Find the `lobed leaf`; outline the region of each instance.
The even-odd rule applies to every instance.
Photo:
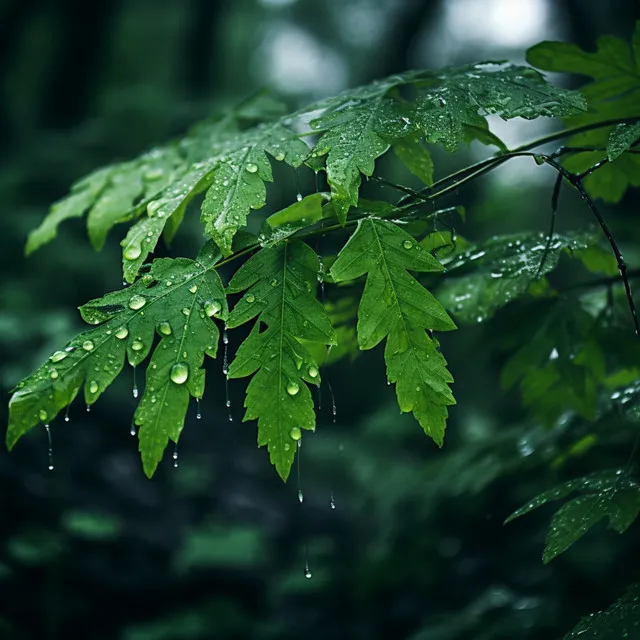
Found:
[[[212,317],[225,319],[228,313],[224,291],[219,276],[211,267],[185,258],[154,260],[149,273],[127,289],[110,293],[81,307],[80,311],[84,321],[98,326],[78,335],[63,350],[55,352],[37,371],[19,384],[9,403],[9,425],[6,437],[8,447],[12,448],[20,437],[39,423],[49,423],[61,410],[72,402],[83,385],[87,405],[93,404],[121,371],[126,357],[131,365],[137,366],[154,350],[147,370],[144,393],[135,413],[135,424],[139,425],[139,445],[145,473],[150,477],[155,470],[169,439],[177,442],[183,426],[189,395],[201,398],[204,388],[204,372],[201,368],[205,353],[215,358],[219,333]],[[161,337],[153,350],[155,336]]]
[[[447,415],[447,406],[456,403],[447,384],[453,381],[435,341],[427,334],[427,330],[453,330],[455,326],[444,309],[432,295],[417,282],[407,271],[432,272],[442,271],[442,265],[416,242],[413,237],[391,222],[373,218],[360,220],[356,230],[339,254],[330,271],[334,282],[343,282],[368,274],[358,310],[357,336],[360,349],[370,349],[386,338],[385,357],[389,382],[396,384],[396,392],[401,412],[412,411],[424,430],[438,445],[442,445]]]
[[[256,318],[255,323],[248,337],[240,346],[229,368],[229,379],[253,376],[248,386],[245,402],[246,410],[243,421],[258,419],[258,446],[267,446],[272,463],[283,480],[288,478],[302,429],[315,430],[315,416],[311,394],[307,384],[320,385],[319,365],[301,341],[307,341],[327,345],[336,344],[336,336],[326,312],[313,295],[317,282],[319,263],[317,255],[305,244],[292,239],[272,247],[265,247],[248,260],[234,275],[228,287],[230,293],[245,292],[229,315],[227,326],[232,329]]]

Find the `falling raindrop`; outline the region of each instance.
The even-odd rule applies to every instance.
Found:
[[[65,410],[64,419],[65,422],[69,422],[70,420],[69,414],[70,408],[70,404],[67,406]]]
[[[178,444],[176,441],[174,444],[174,449],[172,457],[173,457],[173,467],[177,469],[179,465],[178,460]]]
[[[297,193],[296,194],[296,199],[297,201],[301,201],[303,197],[301,193],[299,176],[298,169],[294,167],[295,184]]]
[[[308,561],[309,560],[305,560],[305,568],[304,572],[305,578],[309,579],[312,577],[312,573],[309,568]]]
[[[196,414],[196,419],[200,420],[202,417],[200,407],[200,398],[196,398],[197,411]]]
[[[333,511],[336,507],[335,502],[333,491],[333,490],[331,490],[330,499],[330,506]]]
[[[133,415],[132,418],[130,428],[130,435],[133,437],[137,436],[136,435],[136,431],[135,418]]]
[[[229,389],[229,381],[228,372],[229,368],[228,361],[228,349],[229,339],[226,325],[223,330],[223,334],[222,338],[224,347],[223,352],[223,363],[222,370],[225,377],[225,405],[228,410],[228,417],[229,423],[233,421],[231,410],[231,403]]]
[[[86,411],[89,412],[91,411],[91,406],[92,405],[88,404],[86,406]]]
[[[48,440],[48,468],[51,472],[54,468],[53,460],[52,439],[51,432],[49,424],[45,424],[46,431]]]
[[[132,364],[133,379],[132,394],[134,399],[136,399],[137,398],[139,393],[138,390],[136,376],[136,366]]]

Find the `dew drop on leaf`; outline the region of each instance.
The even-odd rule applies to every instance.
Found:
[[[296,382],[290,381],[287,385],[286,390],[288,394],[292,396],[296,395],[299,391],[299,386]]]
[[[204,310],[207,316],[211,317],[215,315],[221,311],[221,306],[216,302],[211,300],[207,300],[204,304]]]
[[[92,351],[94,348],[94,343],[90,340],[86,340],[88,341],[83,342],[82,347],[85,351]]]
[[[252,303],[255,301],[255,297],[254,294],[249,293],[245,298],[248,303]]]
[[[124,339],[128,336],[129,332],[127,328],[125,327],[120,327],[115,333],[115,337],[120,340]]]
[[[142,251],[140,245],[132,244],[125,249],[123,253],[124,258],[128,260],[135,260],[140,257]]]
[[[290,431],[290,437],[295,441],[297,441],[301,439],[302,435],[302,433],[299,427],[293,427]]]
[[[173,382],[177,384],[183,384],[187,381],[189,374],[189,368],[186,362],[180,362],[173,365],[170,373],[170,377]]]
[[[129,300],[128,305],[130,309],[134,310],[138,310],[142,308],[146,303],[146,299],[142,296],[137,294],[132,296]]]
[[[403,247],[406,249],[411,249],[413,246],[413,242],[409,240],[404,240],[403,243]]]
[[[258,167],[256,164],[252,163],[248,163],[245,168],[250,173],[255,173],[258,171]]]
[[[38,414],[39,419],[42,421],[43,421],[47,420],[48,416],[48,413],[44,410],[40,410]]]
[[[90,393],[94,394],[98,392],[98,385],[96,381],[92,381],[89,386],[89,389]]]
[[[131,349],[134,351],[139,351],[143,349],[143,343],[139,340],[134,340],[131,345]]]
[[[158,330],[160,334],[165,336],[169,336],[172,334],[172,330],[170,325],[168,321],[162,321],[158,326]]]
[[[308,374],[311,378],[315,378],[317,377],[319,373],[318,369],[314,366],[310,366],[308,370]]]
[[[190,287],[189,288],[190,293],[194,294],[196,293],[198,288],[195,284]]]
[[[298,497],[298,500],[301,504],[304,500],[304,496],[303,493],[301,489],[298,489],[297,493]]]
[[[50,356],[50,361],[55,363],[60,361],[66,358],[68,354],[69,353],[67,353],[63,351],[56,351],[55,353]]]
[[[59,374],[58,375],[58,371],[55,369],[51,369],[50,372],[50,378],[53,380],[57,379]]]

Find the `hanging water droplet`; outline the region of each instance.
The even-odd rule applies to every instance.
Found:
[[[296,195],[296,199],[299,203],[303,198],[303,197],[301,193],[299,191]]]
[[[309,568],[307,561],[305,564],[305,568],[304,572],[305,578],[309,579],[312,577],[312,573]]]
[[[143,344],[138,338],[131,343],[131,349],[134,351],[138,351],[142,350],[144,345]]]
[[[187,363],[183,362],[180,362],[173,365],[170,373],[170,377],[173,382],[177,384],[183,384],[187,381],[189,374],[189,368]]]
[[[290,431],[290,436],[294,441],[298,441],[302,438],[302,433],[299,427],[293,427]]]
[[[403,241],[403,247],[406,249],[411,249],[413,246],[413,242],[407,239]]]
[[[51,362],[55,363],[65,359],[68,355],[69,354],[63,351],[56,351],[56,352],[52,354],[49,358]]]
[[[69,413],[70,409],[70,405],[67,405],[66,410],[65,408],[64,420],[65,422],[69,422],[70,420]]]
[[[331,489],[330,500],[330,505],[331,509],[335,509],[336,508],[333,491]]]
[[[90,351],[94,349],[94,344],[91,340],[87,340],[83,342],[82,347],[85,351]]]
[[[204,304],[204,309],[205,313],[208,317],[212,317],[217,314],[221,311],[221,306],[215,301],[211,300],[207,300]]]
[[[91,411],[91,406],[92,405],[88,404],[86,406],[86,411],[89,412]]]
[[[245,297],[247,303],[252,303],[255,301],[255,297],[254,294],[250,293]]]
[[[98,388],[98,383],[95,381],[91,381],[89,386],[89,390],[91,394],[95,394],[98,392],[99,386]]]
[[[132,244],[125,248],[123,255],[125,259],[131,261],[135,260],[141,256],[142,250],[140,245],[136,244]]]
[[[158,328],[159,333],[165,336],[169,336],[173,333],[172,332],[171,326],[168,321],[163,321],[159,323]]]
[[[299,391],[299,386],[296,382],[292,381],[289,381],[287,385],[286,390],[288,394],[292,396],[296,395]]]
[[[258,167],[256,164],[252,163],[248,163],[245,167],[246,170],[250,173],[255,173],[258,171]]]
[[[310,366],[308,370],[308,374],[311,378],[315,378],[318,377],[319,373],[318,369],[314,366]]]
[[[190,287],[189,288],[190,293],[194,294],[196,293],[198,289],[197,284],[196,286],[195,284]]]
[[[196,419],[200,420],[202,416],[201,414],[200,405],[200,398],[196,398],[197,411],[196,415]]]
[[[136,376],[136,369],[135,365],[132,365],[133,378],[132,389],[132,394],[134,399],[137,399],[138,395],[138,390]]]
[[[39,411],[38,416],[41,421],[43,421],[47,420],[48,416],[48,413],[44,410],[43,409]]]
[[[133,438],[134,437],[136,436],[136,432],[135,417],[132,417],[130,428],[130,434]]]
[[[120,340],[121,340],[125,339],[128,335],[129,331],[126,327],[120,327],[115,333],[115,337]]]
[[[303,503],[304,499],[303,491],[300,489],[298,489],[297,494],[299,503]]]
[[[48,440],[48,463],[49,461],[48,468],[50,472],[54,469],[53,458],[52,443],[52,439],[51,432],[49,424],[45,424],[46,431]]]
[[[51,379],[53,380],[57,379],[59,375],[57,370],[55,369],[51,369],[49,374]]]
[[[146,299],[142,296],[137,294],[132,296],[129,300],[128,305],[130,309],[134,310],[138,310],[142,308],[146,303]]]

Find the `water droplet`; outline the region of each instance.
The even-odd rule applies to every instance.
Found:
[[[86,407],[86,411],[89,412],[91,411],[91,405],[87,404]]]
[[[200,408],[200,398],[196,398],[197,411],[196,415],[196,419],[200,420],[202,417],[202,416]]]
[[[270,285],[273,287],[276,287],[278,283],[277,278],[276,280],[275,278],[270,281]]]
[[[549,356],[549,360],[554,360],[558,358],[559,356],[559,354],[556,348],[553,348]]]
[[[189,288],[190,293],[194,294],[196,293],[198,288],[195,284],[190,287]]]
[[[43,421],[47,420],[48,416],[48,413],[44,410],[40,410],[38,414],[39,419],[42,421]]]
[[[133,417],[132,417],[130,428],[130,435],[135,438],[136,432],[135,418]]]
[[[221,311],[221,307],[216,301],[208,300],[204,303],[204,310],[207,316],[211,317],[217,314]]]
[[[189,308],[185,307],[182,309],[182,313],[186,316],[188,316],[190,315],[190,311]]]
[[[183,362],[180,362],[173,365],[170,373],[170,377],[173,382],[177,384],[183,384],[187,381],[189,374],[189,368],[187,363]]]
[[[336,508],[333,491],[331,491],[330,498],[330,505],[331,509],[335,509]]]
[[[298,489],[297,494],[299,503],[303,503],[304,499],[303,491],[300,489]]]
[[[55,369],[51,369],[49,374],[51,379],[53,380],[57,379],[59,375],[57,370]]]
[[[65,410],[64,420],[65,422],[69,422],[70,420],[69,413],[70,409],[70,405],[67,405],[66,409]]]
[[[411,249],[413,246],[413,242],[407,239],[403,241],[403,247],[406,249]]]
[[[51,471],[54,469],[53,458],[52,443],[52,439],[51,432],[49,424],[45,424],[46,431],[48,440],[48,470]]]
[[[296,195],[296,199],[299,203],[303,198],[303,197],[301,193],[299,191]]]
[[[132,389],[132,394],[135,400],[138,396],[138,390],[136,376],[136,369],[135,365],[132,365],[133,378]]]
[[[68,355],[69,354],[63,351],[57,351],[51,355],[49,359],[50,359],[50,361],[55,363],[65,359]]]
[[[316,378],[319,374],[319,373],[318,369],[314,366],[310,366],[308,370],[308,375],[312,378]]]
[[[290,437],[295,441],[297,441],[301,439],[302,435],[302,433],[299,427],[293,427],[290,431]]]
[[[124,339],[128,336],[129,332],[127,328],[125,327],[120,327],[115,333],[116,338],[120,340]]]
[[[172,334],[172,330],[170,325],[168,321],[163,321],[158,325],[158,329],[159,333],[165,336],[169,336]]]
[[[304,572],[305,578],[309,579],[312,577],[312,573],[309,568],[308,563],[305,563],[305,568]]]
[[[154,201],[150,201],[147,205],[147,211],[149,216],[151,217],[156,213],[160,206],[160,202],[156,200],[152,200]]]
[[[258,171],[258,167],[256,164],[252,163],[248,163],[245,167],[246,170],[250,173],[255,173]]]
[[[144,345],[141,341],[136,339],[131,344],[131,349],[134,351],[138,351],[142,350]]]
[[[250,293],[245,297],[247,303],[252,303],[255,301],[255,297],[254,294]]]
[[[123,255],[125,259],[130,260],[135,260],[140,257],[141,253],[142,253],[141,246],[136,244],[132,244],[125,248]]]
[[[85,351],[92,351],[94,348],[94,344],[91,340],[87,340],[83,342],[82,347]]]
[[[176,441],[174,444],[174,450],[172,456],[174,462],[173,463],[173,467],[177,469],[179,465],[178,460],[178,444]]]
[[[130,309],[134,310],[138,310],[142,308],[146,303],[146,299],[142,296],[137,294],[132,296],[129,300],[128,305]]]
[[[92,381],[89,386],[89,390],[91,394],[94,394],[98,392],[98,385],[96,381]]]
[[[286,390],[288,394],[292,396],[296,395],[299,391],[299,386],[296,382],[292,381],[290,381],[287,385]]]

